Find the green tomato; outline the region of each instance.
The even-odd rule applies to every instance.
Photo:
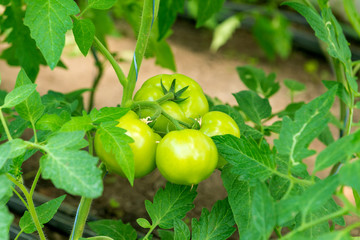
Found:
[[[237,137],[240,137],[240,130],[236,122],[228,115],[222,112],[216,111],[206,113],[202,118],[201,121],[201,126],[199,130],[200,131],[204,133],[206,135],[210,137],[217,135],[222,135],[229,134],[233,135]],[[227,162],[223,157],[219,155],[218,163],[217,168],[220,168],[224,166]]]
[[[156,142],[159,138],[147,124],[139,119],[137,115],[133,111],[129,111],[129,112],[118,120],[119,124],[118,123],[117,127],[122,128],[126,130],[126,134],[132,138],[134,142],[129,144],[134,156],[135,174],[135,178],[139,178],[144,176],[148,174],[154,170],[156,165],[155,164]],[[125,176],[120,166],[116,160],[114,155],[110,152],[105,151],[98,132],[97,132],[95,136],[94,143],[95,150],[100,159],[104,162],[110,172],[113,172],[121,176]]]
[[[156,164],[161,174],[169,181],[176,184],[189,185],[197,184],[210,176],[217,166],[218,154],[216,146],[210,137],[209,137],[197,130],[188,129],[170,132],[162,139],[158,145],[156,153]]]
[[[181,98],[186,100],[180,102],[168,101],[160,105],[166,113],[178,120],[189,124],[193,123],[193,119],[199,118],[209,111],[209,106],[202,89],[198,83],[192,79],[182,74],[174,74],[170,75],[166,74],[162,74],[153,77],[144,82],[144,83],[134,97],[134,101],[144,101],[149,100],[153,101],[157,100],[165,95],[161,86],[161,82],[166,89],[169,89],[174,79],[176,79],[175,92],[176,92],[188,86],[188,88],[181,94]],[[166,133],[169,131],[175,130],[175,126],[166,118],[164,116],[160,116],[153,127],[157,131],[161,133]],[[142,119],[154,115],[154,111],[150,109],[141,109],[137,112]]]

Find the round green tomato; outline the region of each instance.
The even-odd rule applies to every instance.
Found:
[[[222,112],[216,111],[206,113],[202,118],[201,121],[201,126],[199,131],[203,132],[206,135],[210,137],[217,135],[222,135],[229,134],[233,135],[237,137],[240,137],[240,130],[233,118],[232,118],[228,115]],[[219,158],[217,167],[219,168],[224,166],[227,162],[223,157],[219,155]]]
[[[161,86],[161,82],[168,91],[174,79],[176,79],[175,92],[176,92],[188,86],[188,88],[182,93],[180,97],[185,100],[180,102],[168,101],[161,104],[162,107],[165,112],[174,118],[185,123],[191,124],[195,118],[199,118],[208,112],[209,108],[207,100],[200,85],[194,80],[182,74],[174,74],[170,75],[166,74],[162,74],[153,77],[144,82],[144,83],[134,97],[134,101],[141,101],[150,100],[154,101],[157,100],[165,95]],[[161,115],[153,127],[158,132],[164,133],[176,129],[168,119]],[[145,118],[154,114],[154,111],[149,109],[140,109],[138,113],[141,118]]]
[[[140,120],[136,114],[132,111],[129,111],[128,113],[119,119],[117,127],[122,128],[126,130],[126,134],[132,138],[134,142],[129,144],[134,156],[135,174],[135,178],[139,178],[144,176],[148,174],[153,171],[156,165],[155,164],[156,142],[158,138],[151,128],[147,124]],[[117,162],[115,158],[114,154],[105,150],[103,145],[101,141],[98,131],[95,136],[94,143],[95,150],[100,159],[104,162],[110,172],[113,172],[122,176],[125,176],[120,166]]]
[[[162,175],[169,181],[176,184],[189,185],[194,185],[209,177],[217,166],[218,154],[216,146],[210,137],[209,137],[197,130],[188,129],[170,132],[162,139],[158,145],[156,153],[156,165]]]

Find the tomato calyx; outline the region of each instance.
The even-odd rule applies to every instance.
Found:
[[[173,99],[168,99],[171,101],[176,102],[174,103],[179,103],[184,101],[190,97],[182,98],[181,99],[181,95],[187,90],[189,86],[184,87],[181,89],[177,91],[175,91],[176,79],[173,79],[173,80],[169,89],[166,89],[164,85],[163,86],[162,78],[160,82],[163,93],[166,95],[169,93],[173,93],[174,96]]]

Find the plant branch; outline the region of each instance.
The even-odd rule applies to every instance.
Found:
[[[24,194],[25,197],[27,202],[28,203],[27,208],[31,216],[39,235],[40,239],[42,240],[46,240],[46,238],[43,231],[39,220],[36,212],[34,203],[32,197],[28,192],[24,185],[18,182],[14,177],[7,173],[6,175],[9,180],[13,182],[16,186],[20,188]]]
[[[126,88],[127,82],[127,80],[125,75],[120,67],[112,55],[107,49],[100,41],[95,35],[94,40],[94,44],[97,48],[111,64],[117,76],[119,81],[124,88]]]
[[[282,239],[291,239],[292,236],[299,232],[301,232],[311,227],[327,221],[331,219],[345,215],[348,211],[348,209],[346,208],[341,208],[341,209],[331,214],[329,214],[325,216],[315,220],[311,222],[308,222],[303,224],[299,227],[295,229],[291,232],[283,237]]]
[[[128,76],[128,84],[125,86],[123,94],[122,101],[121,105],[124,107],[128,107],[131,102],[132,97],[135,87],[137,79],[138,72],[137,72],[140,68],[147,46],[151,31],[151,25],[153,21],[156,18],[159,2],[158,0],[154,1],[156,6],[153,6],[153,1],[148,0],[144,0],[143,9],[141,20],[140,27],[135,49],[134,58],[131,65]],[[153,8],[156,10],[153,16]],[[137,69],[134,68],[136,64]],[[136,62],[134,61],[136,57]]]
[[[34,179],[30,192],[30,196],[32,197],[38,181],[42,171],[41,166],[40,166]]]
[[[91,49],[93,56],[95,60],[95,64],[98,70],[98,74],[97,75],[94,79],[93,81],[92,90],[90,94],[88,109],[88,113],[89,112],[92,110],[94,103],[94,99],[96,90],[101,78],[103,74],[103,66],[101,62],[99,60],[96,53],[95,49],[92,47]]]

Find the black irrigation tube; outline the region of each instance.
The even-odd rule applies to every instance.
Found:
[[[62,203],[62,204],[53,218],[49,222],[45,224],[50,229],[55,232],[57,232],[65,236],[70,236],[73,227],[73,223],[76,215],[76,208],[66,203]],[[21,217],[27,209],[16,195],[13,195],[7,204],[8,207],[11,212]],[[36,207],[52,199],[43,195],[35,192],[33,196],[33,200]],[[10,230],[10,239],[12,240],[16,237],[20,230],[19,226],[11,225]],[[18,239],[19,240],[33,240],[38,239],[35,235],[22,233]],[[87,226],[85,226],[83,237],[93,237],[97,235]],[[100,219],[94,216],[89,215],[86,221],[95,221]],[[145,234],[137,232],[138,238],[144,237]],[[156,240],[158,239],[155,235],[152,239]]]

